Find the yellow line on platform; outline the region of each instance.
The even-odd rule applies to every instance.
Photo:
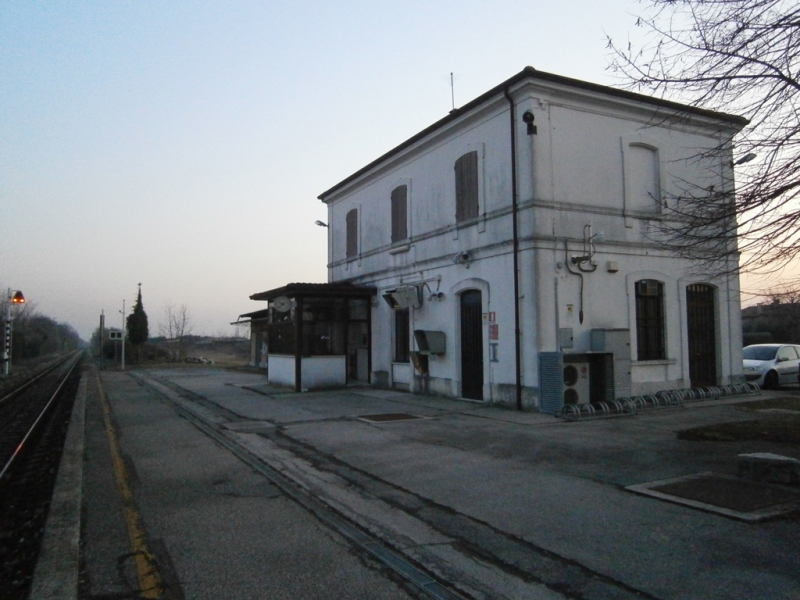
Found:
[[[117,432],[111,420],[111,410],[103,387],[100,379],[99,372],[95,371],[99,395],[102,406],[107,435],[119,492],[122,498],[124,516],[134,553],[135,561],[138,574],[141,597],[146,598],[160,598],[164,590],[154,557],[148,549],[147,542],[147,536],[141,521],[141,516],[136,506],[131,488],[129,484],[130,477],[120,452]]]

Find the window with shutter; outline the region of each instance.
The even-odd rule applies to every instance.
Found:
[[[455,163],[456,214],[456,221],[461,222],[478,216],[479,212],[478,175],[478,151],[471,151],[461,156]]]
[[[635,284],[637,342],[637,360],[658,360],[666,358],[664,335],[664,328],[663,283],[655,280],[639,280]]]
[[[630,144],[627,158],[629,174],[628,181],[630,188],[627,192],[629,199],[629,206],[635,210],[657,214],[661,214],[661,197],[658,152],[655,148],[641,144]]]
[[[407,185],[400,185],[391,191],[391,226],[392,230],[391,237],[391,242],[396,242],[407,239],[408,235],[407,218]]]
[[[357,209],[351,209],[346,215],[346,257],[349,258],[357,256],[358,252],[358,213]]]

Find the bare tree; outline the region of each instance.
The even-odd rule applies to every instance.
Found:
[[[182,304],[176,307],[172,304],[166,304],[164,311],[164,321],[159,323],[159,333],[166,338],[170,349],[170,354],[173,360],[180,360],[185,358],[185,337],[191,334],[194,326],[192,322],[190,311],[186,304]]]
[[[242,323],[234,323],[234,338],[248,340],[250,339],[250,322],[246,322]]]
[[[772,273],[800,255],[800,51],[800,5],[794,0],[649,0],[646,17],[639,17],[636,24],[645,29],[645,43],[640,47],[618,44],[609,38],[613,59],[612,70],[619,74],[631,89],[688,103],[693,106],[742,115],[750,121],[735,141],[736,160],[738,184],[736,196],[731,195],[733,170],[728,168],[727,180],[719,186],[700,187],[687,184],[676,194],[661,224],[662,239],[674,252],[708,263],[735,256],[742,251],[742,270]],[[724,140],[717,149],[699,154],[697,159],[721,159],[731,151]]]

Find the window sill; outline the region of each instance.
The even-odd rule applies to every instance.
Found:
[[[486,214],[485,213],[472,217],[466,218],[461,220],[457,220],[455,226],[456,230],[465,228],[474,225],[478,225],[478,231],[482,233],[485,229],[486,218]]]
[[[677,364],[677,359],[660,359],[656,360],[651,360],[633,361],[630,363],[634,366],[649,366],[668,365],[672,365]]]

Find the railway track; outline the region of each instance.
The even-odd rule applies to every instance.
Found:
[[[0,600],[27,598],[38,556],[50,501],[80,376],[79,365],[83,355],[76,351],[0,399]]]

